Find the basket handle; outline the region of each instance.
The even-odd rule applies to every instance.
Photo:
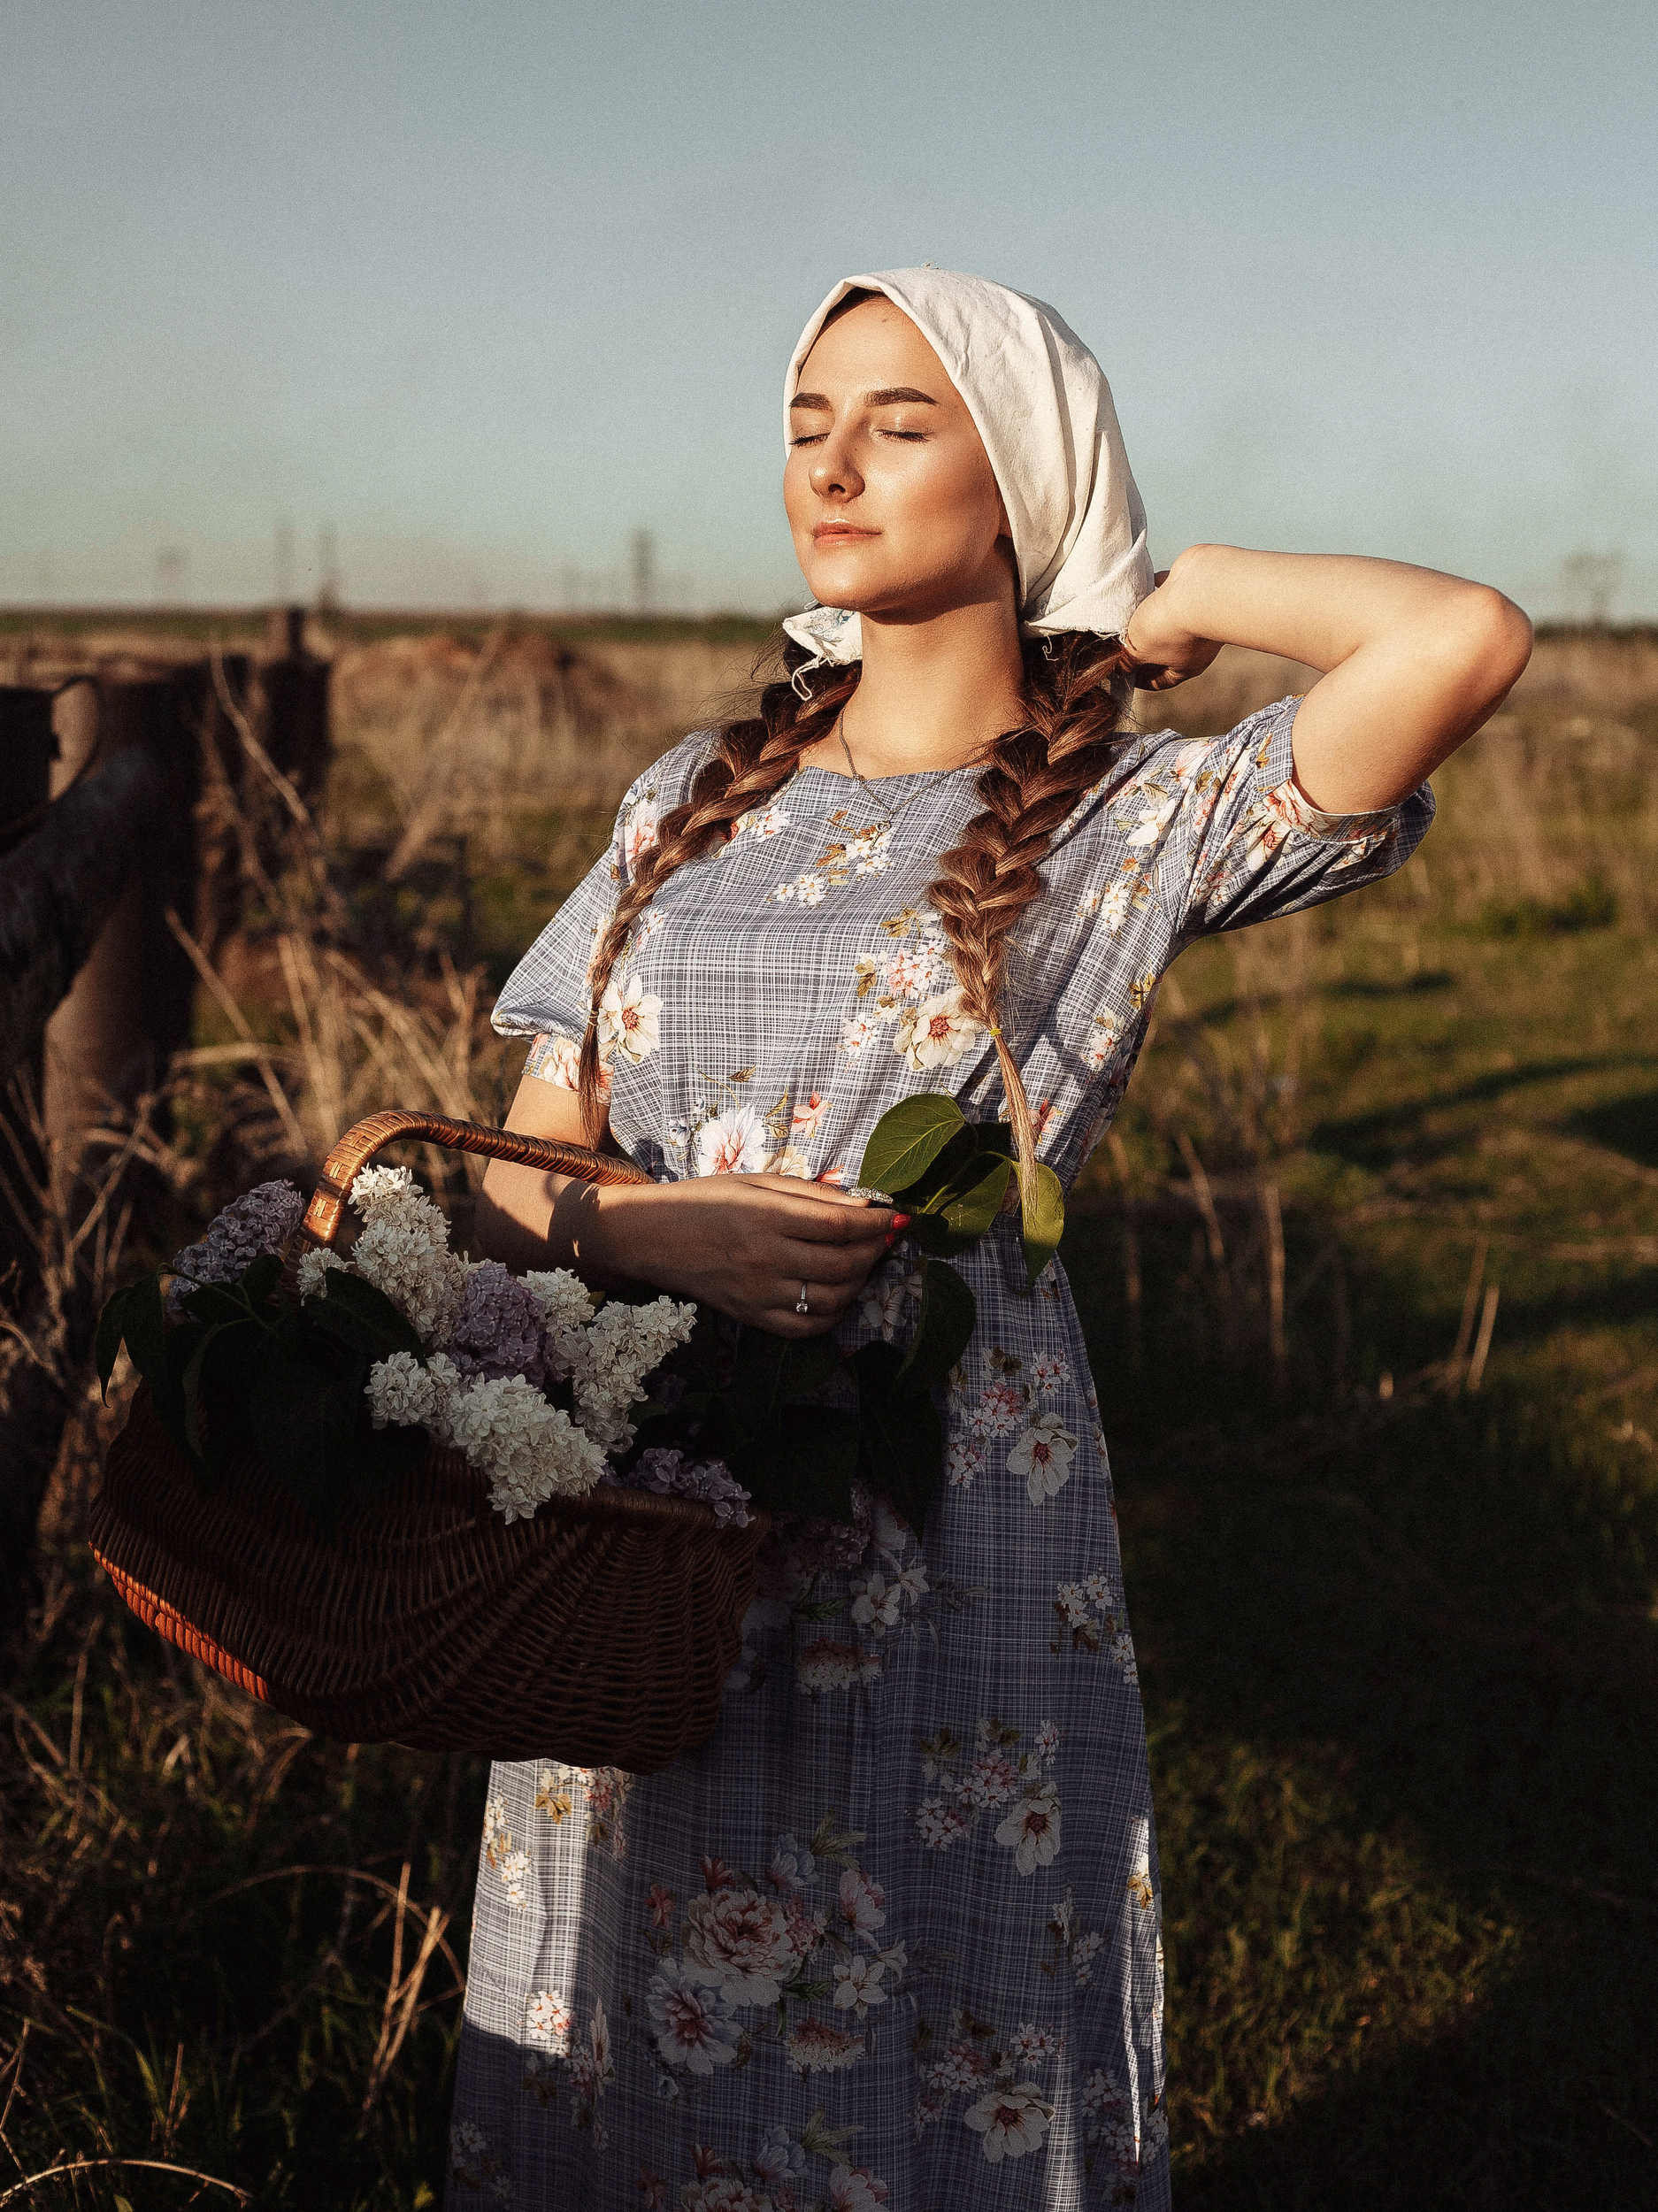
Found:
[[[433,1114],[393,1109],[364,1118],[343,1134],[330,1151],[302,1223],[298,1246],[334,1246],[344,1217],[344,1202],[358,1173],[383,1148],[403,1138],[422,1141],[444,1148],[479,1154],[598,1184],[643,1184],[653,1179],[630,1160],[560,1140],[535,1138]]]

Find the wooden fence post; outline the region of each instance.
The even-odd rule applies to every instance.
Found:
[[[0,851],[9,847],[37,820],[50,795],[51,768],[58,747],[53,726],[53,694],[50,689],[19,686],[0,687]],[[38,1045],[0,1086],[0,1169],[20,1202],[25,1202],[26,1177],[38,1179],[44,1169],[35,1130],[40,1098],[42,1056]],[[38,1284],[38,1253],[15,1215],[12,1204],[0,1196],[0,1307],[19,1311]],[[22,1094],[16,1110],[4,1091]]]
[[[288,605],[272,610],[267,621],[266,654],[259,671],[265,707],[265,746],[275,766],[289,778],[303,802],[314,806],[326,781],[331,747],[328,704],[329,664],[309,651],[304,641],[304,609]]]
[[[97,751],[90,773],[97,776],[129,749],[142,749],[160,774],[165,796],[157,833],[132,874],[68,994],[46,1026],[43,1118],[50,1136],[70,1145],[114,1102],[124,1105],[159,1081],[170,1054],[188,1041],[195,979],[191,965],[165,926],[166,909],[194,915],[196,886],[194,809],[200,785],[199,749],[181,712],[181,687],[170,679],[136,681],[99,680],[93,715],[86,689],[65,695],[60,725],[63,753],[53,772],[53,796],[60,795]]]

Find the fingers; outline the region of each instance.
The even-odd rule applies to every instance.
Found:
[[[862,1193],[802,1178],[766,1172],[743,1175],[738,1187],[747,1189],[764,1189],[808,1202],[856,1210],[869,1208],[873,1202]]]

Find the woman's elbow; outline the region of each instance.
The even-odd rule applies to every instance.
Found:
[[[1533,626],[1524,611],[1495,588],[1470,585],[1461,599],[1455,650],[1465,669],[1470,686],[1487,707],[1495,705],[1507,695],[1528,664],[1533,644]]]

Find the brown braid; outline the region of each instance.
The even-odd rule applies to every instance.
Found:
[[[994,1033],[1016,1146],[1022,1199],[1028,1209],[1035,1196],[1036,1134],[1019,1068],[999,1021],[1008,934],[1043,887],[1040,869],[1051,837],[1086,789],[1106,773],[1117,751],[1119,704],[1111,682],[1127,665],[1117,640],[1081,633],[1025,641],[1024,655],[1030,725],[1000,736],[976,787],[984,808],[945,855],[926,896],[942,921],[966,1012]],[[688,801],[662,818],[656,845],[641,858],[595,951],[591,971],[592,1008],[581,1051],[580,1094],[588,1141],[597,1143],[604,1121],[597,1033],[597,1006],[636,919],[675,869],[721,842],[741,814],[763,803],[787,780],[802,752],[827,733],[856,687],[861,668],[813,671],[805,703],[785,680],[766,687],[757,718],[725,726],[714,757],[699,772]],[[783,664],[791,672],[806,659],[804,651],[789,641]]]

